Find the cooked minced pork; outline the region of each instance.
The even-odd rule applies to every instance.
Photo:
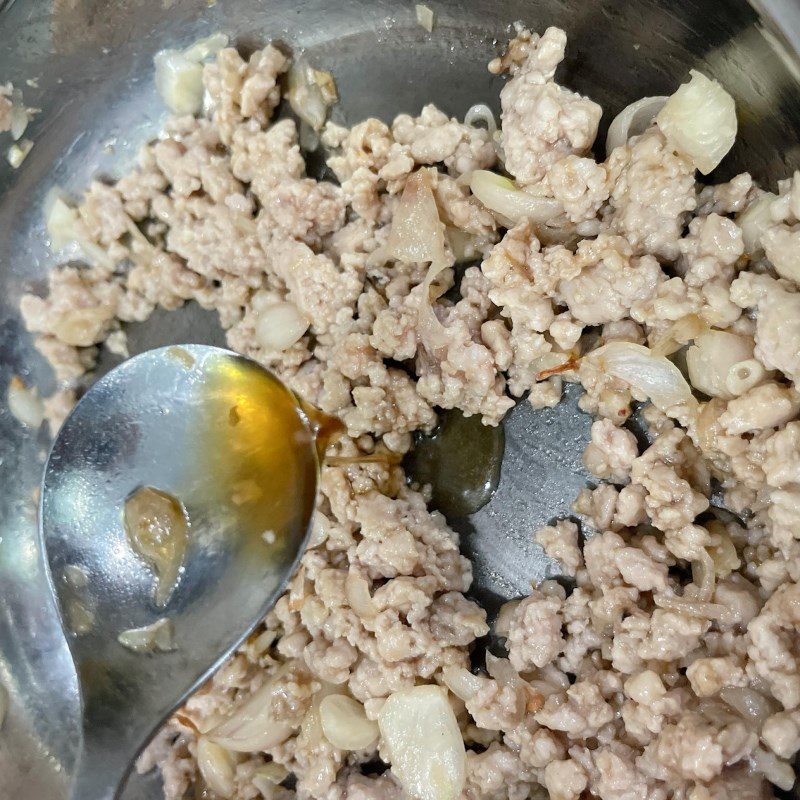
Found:
[[[602,109],[554,80],[566,46],[565,32],[551,27],[540,36],[521,28],[491,71],[506,72],[500,134],[449,118],[431,104],[388,125],[371,118],[347,128],[328,123],[320,135],[336,182],[308,178],[294,120],[271,121],[291,60],[271,45],[245,59],[228,47],[203,68],[207,113],[170,118],[160,138],[142,149],[137,167],[114,184],[92,183],[78,207],[58,206],[89,265],[53,270],[47,295],[23,297],[21,313],[61,384],[44,408],[54,432],[74,402],[79,380],[94,364],[100,346],[125,354],[125,324],[192,300],[218,313],[230,347],[266,365],[304,398],[342,420],[348,434],[328,449],[309,549],[283,597],[246,644],[167,724],[139,759],[139,770],[160,769],[168,800],[210,792],[219,798],[322,799],[520,800],[545,791],[554,799],[648,800],[765,797],[795,781],[791,762],[800,742],[800,392],[800,173],[767,195],[745,173],[720,186],[702,186],[687,135],[662,117],[597,161],[592,153]],[[522,396],[538,408],[557,404],[565,380],[583,384],[582,408],[596,418],[583,462],[598,480],[574,501],[583,528],[563,519],[530,534],[575,582],[572,592],[549,580],[502,609],[495,632],[506,639],[508,656],[471,667],[472,643],[488,632],[485,611],[466,596],[473,576],[455,533],[397,466],[416,432],[434,429],[440,409],[456,408],[495,426]],[[624,426],[636,401],[649,432],[644,448]],[[666,356],[684,350],[691,387]],[[291,336],[270,326],[278,319],[292,319]]]

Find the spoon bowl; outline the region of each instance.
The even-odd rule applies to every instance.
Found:
[[[82,704],[82,748],[71,796],[79,800],[116,797],[134,758],[168,715],[228,657],[273,605],[294,570],[303,549],[312,515],[318,474],[317,427],[297,398],[274,376],[254,362],[213,346],[189,345],[152,350],[129,359],[92,386],[63,424],[47,461],[41,494],[40,529],[54,591],[77,672]],[[171,502],[169,508],[178,510],[185,547],[169,550],[177,557],[168,585],[159,585],[155,567],[133,549],[130,531],[131,498],[141,497],[143,489]]]

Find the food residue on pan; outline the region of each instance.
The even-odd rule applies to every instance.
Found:
[[[124,630],[117,637],[120,644],[135,652],[150,653],[168,652],[175,649],[174,636],[174,627],[172,621],[167,618],[160,618],[153,623],[146,626]]]

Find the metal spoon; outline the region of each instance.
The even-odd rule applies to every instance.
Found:
[[[57,437],[46,465],[41,496],[40,530],[49,566],[51,587],[56,594],[78,677],[82,702],[82,750],[72,792],[74,800],[107,800],[118,796],[137,754],[167,717],[229,656],[271,607],[297,565],[309,529],[318,475],[318,426],[295,396],[263,367],[227,351],[208,346],[190,345],[153,350],[131,358],[93,385],[67,419]],[[122,521],[126,500],[147,485],[182,503],[189,523],[187,545],[174,588],[167,586],[165,607],[156,605],[156,577],[152,566],[133,551]],[[166,652],[135,652],[117,641],[122,631],[149,625],[165,617],[174,630],[174,648]]]

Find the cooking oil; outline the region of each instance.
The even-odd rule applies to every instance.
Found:
[[[431,435],[417,434],[414,448],[407,458],[405,466],[411,479],[419,484],[430,484],[432,488],[432,505],[449,518],[462,518],[474,513],[488,503],[496,490],[499,482],[505,442],[502,426],[489,427],[482,424],[479,416],[465,417],[458,409],[440,412],[439,425]]]

